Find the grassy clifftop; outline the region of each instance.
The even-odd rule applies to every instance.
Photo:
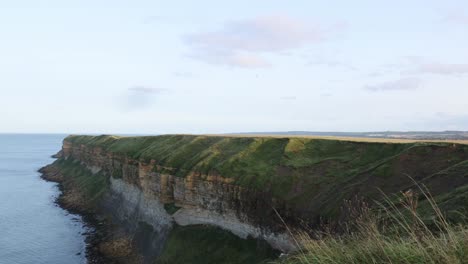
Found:
[[[319,211],[324,215],[335,215],[341,202],[356,195],[376,198],[381,192],[393,193],[413,187],[413,183],[410,177],[426,185],[444,207],[458,210],[460,206],[465,207],[468,196],[468,145],[439,142],[407,142],[403,143],[375,142],[358,142],[352,141],[294,137],[258,137],[171,135],[162,136],[136,137],[95,136],[69,136],[65,140],[73,144],[82,144],[101,148],[107,151],[146,161],[153,159],[161,166],[172,169],[169,173],[182,177],[192,172],[199,172],[205,174],[215,174],[234,179],[234,183],[247,187],[270,192],[275,196],[285,200],[304,211]]]

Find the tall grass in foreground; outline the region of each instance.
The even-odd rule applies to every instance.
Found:
[[[297,254],[278,261],[279,263],[290,264],[308,263],[319,264],[352,263],[360,264],[375,263],[412,263],[455,264],[468,263],[468,227],[461,224],[456,225],[448,223],[441,211],[427,191],[418,186],[420,192],[424,195],[432,208],[433,215],[430,222],[424,221],[422,216],[418,212],[418,198],[414,191],[408,191],[402,194],[396,203],[387,196],[385,204],[379,204],[380,211],[371,210],[364,202],[360,207],[350,211],[350,215],[353,220],[344,227],[345,231],[339,235],[328,231],[322,232],[316,232],[311,235],[306,233],[299,233],[296,237],[303,249]]]

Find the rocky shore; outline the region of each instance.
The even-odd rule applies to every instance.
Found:
[[[47,181],[57,183],[61,194],[57,197],[56,202],[60,207],[73,214],[80,215],[84,223],[88,230],[84,233],[86,246],[86,257],[89,264],[109,264],[132,263],[142,263],[141,259],[135,251],[130,241],[119,227],[111,223],[110,219],[85,202],[78,188],[76,188],[69,182],[65,182],[63,174],[56,165],[50,164],[40,169],[41,178]]]

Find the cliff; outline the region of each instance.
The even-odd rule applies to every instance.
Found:
[[[468,146],[460,144],[411,142],[407,143],[360,142],[306,138],[243,137],[176,135],[150,137],[78,136],[70,136],[65,139],[56,166],[66,174],[76,174],[78,170],[84,170],[93,177],[105,182],[106,187],[92,195],[97,207],[108,214],[129,233],[142,235],[144,243],[138,249],[152,259],[172,261],[170,252],[183,235],[190,237],[190,226],[211,226],[226,230],[243,239],[253,238],[266,241],[272,248],[285,252],[297,249],[289,229],[315,228],[325,221],[339,220],[347,216],[341,209],[344,201],[358,196],[368,200],[380,200],[383,193],[392,194],[415,188],[415,182],[426,186],[451,221],[460,221],[458,211],[467,209],[468,187]],[[264,250],[262,257],[272,256],[272,251]],[[71,166],[77,167],[75,171],[65,171]],[[421,209],[426,202],[421,198]],[[195,239],[195,244],[204,242]]]

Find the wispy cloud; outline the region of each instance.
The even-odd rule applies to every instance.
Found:
[[[125,96],[125,102],[124,106],[125,110],[139,110],[147,108],[151,106],[155,102],[157,95],[162,93],[167,92],[167,89],[142,86],[135,86],[127,89]]]
[[[391,73],[399,73],[407,76],[425,74],[450,75],[461,75],[468,74],[468,63],[461,63],[441,62],[436,60],[432,60],[424,57],[418,56],[405,56],[400,61],[395,63],[382,65],[381,67],[373,72],[370,73],[366,76],[372,77],[376,77],[385,75]]]
[[[354,66],[348,63],[336,60],[331,59],[321,58],[317,57],[317,58],[310,59],[308,63],[305,65],[310,66],[325,66],[335,68],[341,68],[353,71],[357,70],[358,69]]]
[[[282,100],[293,101],[297,99],[297,97],[295,96],[283,96],[279,98]]]
[[[376,71],[371,72],[365,75],[368,77],[372,77],[371,78],[382,76],[385,75],[385,71],[380,70],[376,70]]]
[[[467,74],[468,72],[468,64],[455,64],[441,63],[436,62],[432,63],[423,63],[418,65],[417,67],[417,71],[421,73],[428,73],[446,75],[452,75]]]
[[[384,82],[376,84],[368,85],[365,86],[365,89],[376,92],[380,91],[384,91],[413,90],[419,88],[421,82],[419,79],[415,78],[402,78],[397,80]]]
[[[280,51],[299,47],[307,43],[322,41],[325,37],[325,32],[320,27],[307,25],[306,23],[287,16],[271,16],[267,17],[261,17],[249,20],[229,22],[225,24],[223,29],[217,31],[190,35],[186,37],[186,41],[191,45],[208,48],[217,48],[222,47],[226,49],[238,51]]]
[[[467,25],[468,23],[468,14],[458,11],[457,11],[446,15],[443,19],[444,21],[454,23],[463,25]]]
[[[188,57],[202,61],[206,63],[217,65],[223,65],[232,67],[255,68],[260,68],[269,67],[272,65],[268,61],[261,56],[253,53],[245,53],[225,51],[219,50],[221,51],[194,50]]]
[[[410,65],[408,73],[425,73],[445,75],[453,75],[468,74],[468,63],[452,63],[440,62],[427,59],[428,58],[414,56],[406,57]]]
[[[149,87],[141,86],[134,86],[136,87],[132,87],[128,88],[128,91],[137,93],[150,94],[155,94],[167,91],[166,89],[158,88]]]
[[[334,27],[325,29],[317,25],[313,25],[297,19],[286,16],[267,16],[247,20],[226,22],[222,28],[216,31],[193,34],[189,35],[184,38],[185,43],[190,47],[190,57],[202,60],[209,63],[220,64],[243,67],[266,67],[271,65],[258,53],[270,53],[274,52],[278,53],[302,47],[306,45],[321,42],[327,38],[331,31],[341,30],[341,27]]]
[[[184,71],[177,71],[173,72],[173,75],[179,78],[193,78],[194,76],[195,75],[190,72]]]

